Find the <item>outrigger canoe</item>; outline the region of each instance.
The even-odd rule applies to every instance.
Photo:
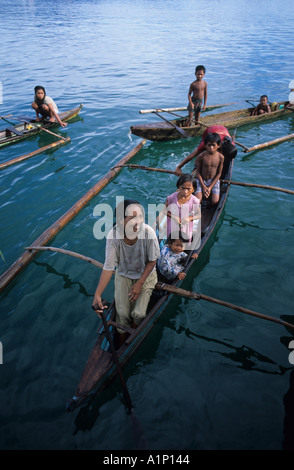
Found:
[[[294,112],[284,107],[287,102],[280,102],[275,104],[274,109],[275,110],[270,113],[254,116],[251,115],[254,108],[251,107],[239,110],[230,111],[206,115],[201,115],[201,124],[194,124],[189,127],[185,127],[185,124],[187,117],[179,117],[179,118],[167,121],[160,121],[151,123],[134,125],[130,127],[131,133],[135,135],[151,141],[165,141],[183,138],[183,133],[188,137],[192,137],[202,135],[204,130],[205,126],[221,125],[229,129],[249,124],[257,123],[269,120],[274,120],[290,113]],[[183,132],[179,132],[176,127],[180,128]]]
[[[99,330],[97,339],[86,363],[76,390],[73,397],[69,401],[66,406],[67,410],[71,411],[98,395],[109,383],[117,375],[117,369],[103,325]],[[184,281],[177,280],[168,285],[158,282],[151,297],[145,318],[136,329],[127,328],[129,336],[121,347],[116,351],[120,365],[123,366],[134,353],[148,334],[174,294],[166,289],[169,287],[176,288]],[[221,182],[220,199],[217,206],[208,206],[203,203],[201,211],[201,237],[200,246],[195,251],[199,256],[213,232],[224,208],[228,195],[233,166],[233,159],[225,161],[222,178],[226,181]],[[115,314],[115,305],[113,301],[107,312],[107,319],[108,325],[115,342],[116,329]],[[196,260],[191,257],[191,251],[187,263],[183,271],[187,273]]]
[[[22,140],[37,134],[42,131],[42,128],[49,129],[60,124],[57,122],[51,122],[48,120],[37,121],[33,118],[26,118],[21,120],[21,122],[15,125],[10,125],[4,129],[0,130],[0,148],[12,144],[16,143]],[[64,112],[60,113],[59,116],[61,120],[67,122],[77,116],[81,110],[83,106],[81,103],[80,106]]]

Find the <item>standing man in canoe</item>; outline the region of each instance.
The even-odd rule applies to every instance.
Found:
[[[35,94],[34,101],[32,104],[32,108],[36,111],[36,121],[40,121],[39,115],[41,115],[43,119],[49,118],[49,122],[55,122],[55,118],[59,124],[63,127],[67,126],[66,122],[61,121],[58,115],[58,109],[53,99],[46,95],[45,87],[40,86],[36,86],[34,90]]]
[[[201,109],[206,110],[207,94],[207,83],[203,79],[207,69],[202,65],[198,65],[195,70],[196,80],[192,82],[189,89],[188,97],[189,103],[188,108],[189,114],[186,123],[187,128],[192,124],[193,114],[195,114],[195,121],[199,120]],[[203,108],[202,106],[203,98],[204,100]]]
[[[160,253],[158,241],[154,230],[148,225],[144,223],[144,212],[140,203],[134,200],[124,200],[116,207],[116,224],[107,236],[104,267],[95,293],[92,307],[99,314],[105,307],[102,302],[101,295],[110,281],[115,269],[115,292],[116,322],[124,326],[135,328],[145,317],[150,297],[157,281],[156,263]],[[120,345],[125,341],[126,333],[121,329],[117,328],[120,338]]]

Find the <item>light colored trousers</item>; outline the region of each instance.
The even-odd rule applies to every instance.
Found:
[[[134,302],[130,302],[129,295],[131,288],[137,281],[115,273],[115,302],[117,314],[116,317],[116,322],[125,326],[130,326],[133,324],[138,325],[145,317],[148,304],[153,290],[157,281],[157,274],[155,268],[149,275],[143,285],[139,298]],[[120,333],[124,333],[124,330],[116,329]]]

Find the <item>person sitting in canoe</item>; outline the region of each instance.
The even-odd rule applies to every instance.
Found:
[[[185,239],[180,232],[174,234],[170,234],[167,240],[167,244],[162,248],[159,259],[157,261],[157,267],[160,278],[162,275],[164,282],[170,282],[177,278],[182,280],[187,276],[183,270],[183,265],[187,259],[188,255],[184,250]],[[194,252],[191,257],[196,258],[199,256]]]
[[[269,104],[268,103],[268,96],[266,95],[262,95],[260,98],[260,102],[254,109],[252,113],[252,116],[264,114],[269,113],[271,113],[271,108]]]
[[[196,123],[199,119],[201,111],[201,106],[204,111],[206,109],[207,95],[207,83],[203,79],[207,69],[202,65],[198,65],[195,70],[196,80],[192,82],[189,88],[188,97],[189,102],[188,107],[189,114],[185,125],[188,127],[192,124],[193,114],[195,114],[195,121]],[[204,100],[203,108],[202,106],[203,98]]]
[[[98,315],[104,308],[101,297],[115,270],[115,290],[114,294],[116,310],[116,322],[125,326],[135,328],[145,318],[147,308],[152,291],[157,281],[156,262],[160,254],[159,244],[154,230],[148,225],[144,223],[144,210],[137,200],[123,200],[116,208],[116,223],[109,233],[106,241],[105,262],[95,294],[92,306]],[[121,345],[126,338],[126,333],[121,329],[117,328]]]
[[[35,94],[34,101],[31,106],[36,112],[36,121],[40,121],[39,115],[41,115],[41,119],[45,119],[49,118],[49,122],[55,122],[55,118],[62,127],[66,127],[67,123],[60,120],[58,113],[58,109],[53,99],[46,95],[45,87],[40,86],[36,86],[34,90]]]
[[[211,196],[211,203],[214,205],[218,203],[220,195],[220,179],[222,172],[224,161],[224,156],[218,151],[221,146],[221,140],[219,134],[215,133],[208,133],[204,140],[205,150],[198,155],[196,161],[196,177],[197,183],[196,196],[201,202],[203,195],[206,200]]]
[[[285,107],[289,108],[293,108],[294,106],[294,80],[291,80],[289,84],[290,93],[289,94],[288,102],[285,103]]]

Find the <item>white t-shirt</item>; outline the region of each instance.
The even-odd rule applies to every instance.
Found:
[[[57,115],[59,112],[57,106],[52,98],[46,95],[44,99],[44,104],[48,104],[47,105],[51,104],[53,107]]]
[[[109,233],[106,242],[106,248],[104,268],[106,270],[111,270],[117,269],[118,274],[133,279],[139,279],[143,273],[148,262],[157,260],[160,254],[159,244],[154,230],[148,224],[142,224],[142,225],[138,233],[138,239],[134,245],[127,245],[122,238],[117,230],[116,225]]]

